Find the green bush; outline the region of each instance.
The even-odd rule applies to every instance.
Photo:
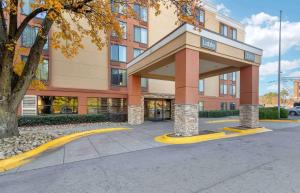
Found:
[[[21,126],[28,126],[47,125],[54,125],[67,124],[88,123],[103,122],[107,121],[118,122],[122,122],[127,120],[127,116],[128,115],[119,113],[117,114],[97,114],[77,115],[55,115],[35,116],[23,116],[19,117],[18,121],[18,125]]]
[[[278,111],[277,107],[271,107],[269,108],[260,108],[259,111],[259,119],[278,119]],[[287,110],[283,108],[281,108],[280,111],[281,118],[288,118],[288,110]]]
[[[209,111],[200,111],[199,113],[199,117],[212,118],[226,117],[231,116],[238,116],[239,114],[239,110],[213,110]]]

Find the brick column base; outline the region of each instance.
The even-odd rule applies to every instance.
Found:
[[[138,125],[144,123],[144,110],[142,105],[129,105],[128,108],[128,123],[131,125]]]
[[[197,135],[199,134],[198,121],[198,105],[196,104],[190,105],[192,104],[175,104],[175,119],[174,126],[175,134],[179,136],[190,136]]]
[[[259,109],[258,105],[240,105],[240,121],[241,127],[250,128],[254,128],[258,127],[259,121]]]

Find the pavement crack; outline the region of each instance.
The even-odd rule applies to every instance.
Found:
[[[262,167],[270,164],[275,162],[279,160],[280,159],[274,159],[274,160],[267,162],[261,164],[249,169],[237,174],[229,176],[224,179],[213,184],[206,187],[193,192],[194,193],[199,193],[210,189],[216,186],[224,183],[231,180],[239,177],[246,174],[258,169]]]

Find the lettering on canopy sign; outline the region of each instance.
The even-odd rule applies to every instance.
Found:
[[[244,59],[248,61],[255,62],[255,54],[251,53],[252,52],[245,51],[244,58]]]
[[[207,49],[214,51],[216,51],[217,46],[217,42],[216,41],[205,37],[201,37],[201,47]]]

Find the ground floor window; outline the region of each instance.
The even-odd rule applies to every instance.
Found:
[[[97,114],[106,113],[108,110],[108,98],[88,98],[88,114]]]
[[[78,112],[78,98],[76,97],[70,97],[50,96],[38,96],[38,114],[42,115],[45,114],[77,114]]]
[[[236,103],[232,102],[228,105],[230,106],[230,110],[236,110]]]
[[[221,102],[221,110],[227,110],[227,103],[225,102]]]
[[[127,113],[127,100],[122,98],[104,98],[90,97],[92,98],[88,98],[88,114],[97,114],[116,113]]]
[[[201,101],[199,103],[199,111],[204,111],[204,103],[205,102]]]

